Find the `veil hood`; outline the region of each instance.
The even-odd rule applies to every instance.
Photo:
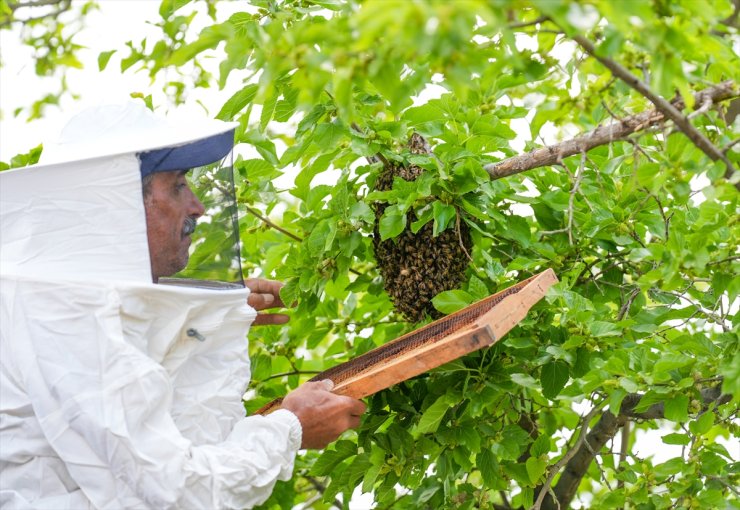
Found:
[[[58,142],[45,148],[41,164],[0,173],[0,231],[2,235],[2,249],[0,253],[0,273],[29,277],[93,281],[102,279],[141,282],[151,282],[150,263],[146,231],[146,219],[142,196],[142,176],[152,172],[191,168],[221,160],[233,147],[233,135],[236,124],[207,119],[186,120],[159,117],[142,105],[133,102],[120,105],[106,105],[88,109],[72,118],[62,132]]]

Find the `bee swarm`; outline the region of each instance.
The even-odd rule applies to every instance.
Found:
[[[433,222],[426,223],[416,234],[412,233],[410,225],[418,219],[412,210],[407,213],[406,229],[395,238],[380,241],[379,223],[387,204],[375,203],[374,247],[377,263],[384,281],[384,287],[395,306],[409,321],[419,322],[426,314],[437,319],[442,315],[433,307],[431,300],[440,292],[457,288],[464,279],[471,243],[469,228],[464,221],[457,221],[455,227],[444,230],[437,237],[433,237]],[[392,189],[394,177],[400,177],[408,181],[415,180],[424,170],[412,164],[407,167],[388,162],[380,173],[375,185],[375,190],[384,191]],[[415,154],[427,154],[431,152],[425,140],[414,132],[409,141],[410,151]]]

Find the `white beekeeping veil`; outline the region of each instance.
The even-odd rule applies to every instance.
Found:
[[[59,145],[45,148],[42,164],[0,173],[0,418],[2,429],[0,508],[250,508],[266,501],[277,479],[289,479],[301,440],[300,421],[287,411],[276,417],[246,417],[242,399],[251,374],[246,336],[257,312],[247,304],[249,289],[199,284],[180,286],[154,284],[146,215],[155,208],[170,226],[200,215],[197,238],[182,234],[179,255],[185,254],[187,240],[194,251],[181,275],[241,282],[229,165],[235,125],[216,121],[179,121],[159,118],[138,104],[92,108],[74,118],[63,132]],[[189,169],[206,209],[188,192],[183,203],[198,205],[170,215],[152,206],[152,195],[144,196],[142,176],[178,170],[176,189],[185,190],[181,171]],[[158,174],[150,184],[169,183],[171,175]]]
[[[3,270],[36,277],[44,275],[86,280],[104,278],[122,280],[151,281],[150,256],[146,242],[146,227],[142,199],[141,180],[154,173],[189,170],[190,185],[206,209],[194,234],[188,267],[170,279],[161,279],[159,283],[175,283],[185,285],[217,286],[214,282],[243,285],[240,265],[238,227],[232,168],[232,154],[235,124],[206,119],[160,118],[140,103],[131,103],[90,108],[72,118],[63,131],[57,144],[44,148],[41,165],[2,174]]]

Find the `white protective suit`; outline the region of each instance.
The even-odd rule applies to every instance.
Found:
[[[167,125],[144,110],[132,106],[100,109],[65,130],[56,162],[0,173],[0,508],[84,509],[165,508],[194,509],[247,508],[266,501],[276,481],[290,478],[301,439],[300,421],[289,411],[245,418],[242,397],[250,375],[246,335],[256,312],[246,304],[248,289],[213,290],[152,284],[139,162],[140,151],[184,145],[235,129],[233,125],[214,121],[193,126]]]

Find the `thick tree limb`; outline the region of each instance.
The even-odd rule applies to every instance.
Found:
[[[592,42],[580,35],[571,37],[590,55],[609,69],[612,73],[652,102],[661,113],[674,122],[679,129],[701,150],[714,161],[720,160],[725,163],[727,170],[725,176],[728,180],[735,174],[736,170],[726,155],[705,136],[693,126],[686,116],[670,102],[651,90],[646,83],[633,74],[629,70],[610,58],[598,55],[595,47]],[[704,101],[695,103],[701,105]]]
[[[662,402],[654,404],[644,411],[635,411],[643,395],[639,394],[629,394],[624,398],[618,417],[609,411],[605,411],[597,423],[588,434],[584,442],[572,453],[568,452],[569,459],[553,491],[557,502],[549,494],[545,497],[541,509],[546,510],[554,510],[558,508],[568,508],[582,479],[591,463],[607,442],[614,437],[620,428],[630,419],[664,419],[664,406]],[[704,411],[713,403],[720,404],[726,403],[731,399],[731,395],[722,395],[719,385],[701,390],[701,396],[704,403]]]
[[[484,167],[493,180],[516,174],[532,169],[556,164],[566,157],[580,153],[586,152],[596,147],[608,144],[615,141],[625,140],[629,135],[664,122],[667,118],[664,112],[656,108],[645,112],[627,117],[618,122],[602,125],[590,132],[572,139],[547,147],[540,148]],[[695,95],[695,104],[702,105],[709,101],[715,104],[721,101],[740,96],[740,92],[733,81],[729,80],[701,91]],[[686,107],[682,99],[675,99],[670,103],[674,109],[679,111]]]

